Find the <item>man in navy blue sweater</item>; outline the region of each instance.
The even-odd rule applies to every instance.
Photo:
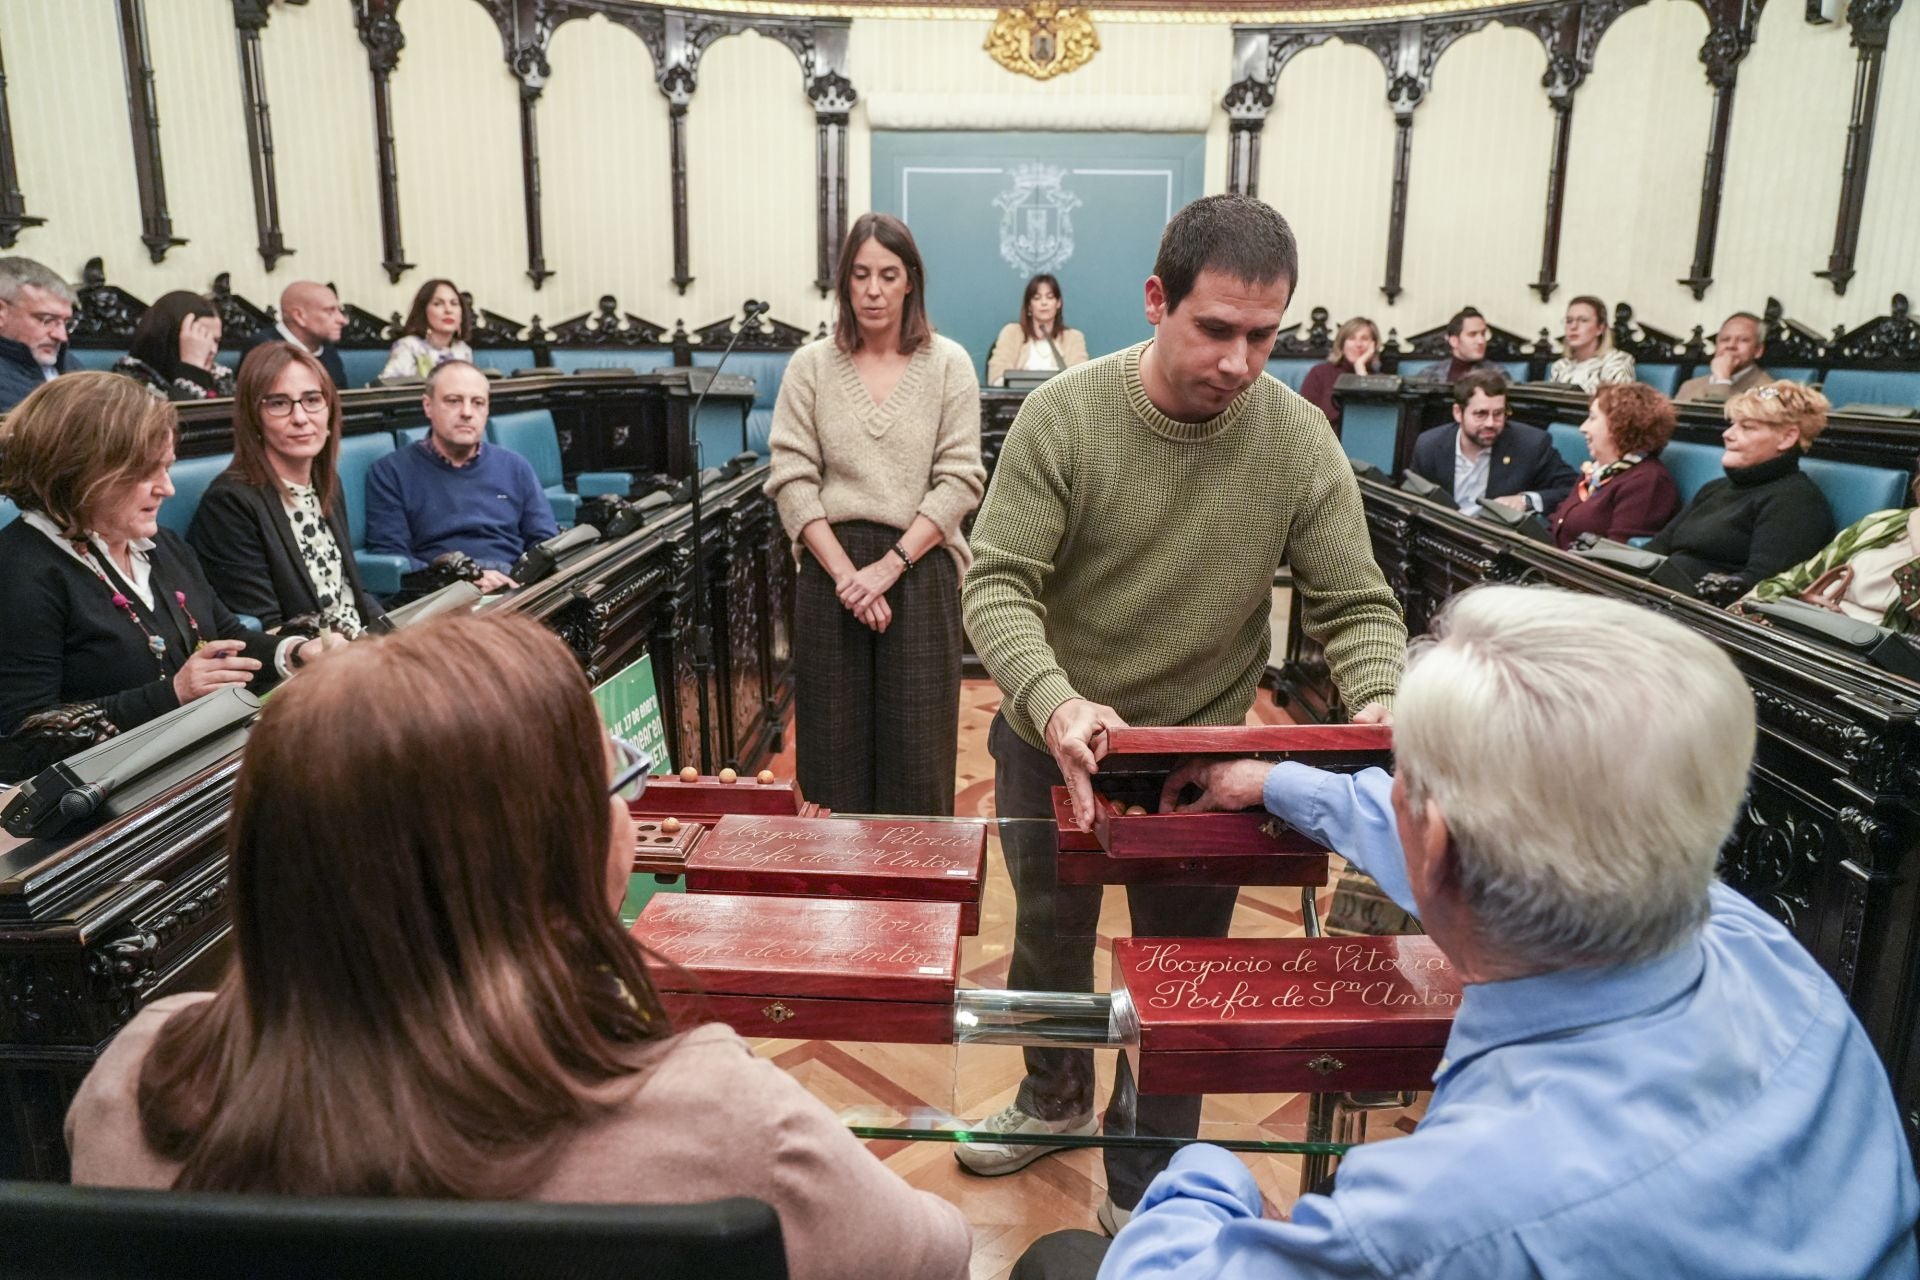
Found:
[[[522,455],[484,442],[490,393],[485,376],[468,361],[450,360],[437,367],[429,378],[423,404],[431,428],[426,439],[381,458],[368,473],[366,489],[368,551],[407,557],[409,571],[417,571],[445,552],[462,552],[487,571],[477,584],[488,593],[515,585],[505,573],[526,549],[558,533],[551,506],[530,463]]]

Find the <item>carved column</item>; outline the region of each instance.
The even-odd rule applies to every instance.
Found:
[[[690,249],[685,116],[697,83],[698,64],[706,46],[729,30],[725,22],[669,10],[663,16],[661,56],[656,61],[658,87],[669,103],[669,183],[674,271],[672,282],[682,295],[694,279],[690,273]]]
[[[839,257],[848,229],[847,206],[848,154],[850,112],[858,93],[844,76],[831,72],[811,79],[806,90],[815,111],[817,139],[817,267],[815,285],[823,296],[832,291],[838,268]]]
[[[11,121],[7,103],[4,64],[0,61],[0,248],[12,248],[21,230],[43,224],[45,219],[27,215],[23,193],[19,186],[15,156],[11,133]]]
[[[359,36],[368,53],[372,84],[383,250],[383,266],[393,283],[414,265],[406,261],[403,249],[396,159],[389,80],[406,41],[396,17],[400,0],[355,0],[355,18]]]
[[[529,277],[537,291],[552,274],[544,260],[542,197],[539,166],[537,105],[550,71],[543,42],[539,45],[525,45],[515,54],[514,71],[519,81],[519,117],[521,141],[524,207]]]
[[[1222,102],[1229,116],[1229,146],[1226,183],[1228,192],[1257,196],[1260,138],[1274,101],[1274,88],[1270,67],[1271,31],[1255,28],[1235,28],[1234,79]]]
[[[1712,29],[1699,55],[1715,93],[1703,174],[1694,256],[1690,275],[1680,280],[1699,301],[1712,283],[1712,272],[1738,66],[1751,46],[1753,11],[1744,0],[1705,0]]]
[[[128,96],[129,118],[142,220],[142,238],[154,263],[162,262],[170,248],[187,242],[174,236],[166,196],[154,78],[145,17],[144,0],[118,0],[118,18]]]
[[[1848,6],[1847,18],[1851,29],[1851,42],[1858,51],[1853,99],[1843,164],[1841,195],[1837,214],[1834,243],[1827,270],[1814,273],[1830,282],[1838,295],[1844,295],[1853,274],[1867,188],[1879,96],[1882,64],[1891,22],[1900,9],[1902,0],[1856,0]]]
[[[236,41],[241,75],[249,149],[249,165],[255,209],[259,251],[267,271],[272,271],[278,259],[294,252],[285,245],[280,225],[274,150],[260,37],[269,20],[269,0],[233,0]]]

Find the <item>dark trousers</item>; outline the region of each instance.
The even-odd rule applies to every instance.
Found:
[[[887,631],[878,634],[859,621],[836,597],[834,581],[808,552],[802,552],[795,598],[796,776],[804,797],[839,812],[950,816],[954,807],[962,638],[958,574],[951,554],[938,547],[906,572],[886,595],[893,616]],[[834,533],[857,567],[888,553],[902,532],[876,523],[854,521],[834,525]]]
[[[1025,1251],[1009,1274],[1009,1280],[1093,1280],[1113,1241],[1098,1232],[1081,1229],[1069,1229],[1050,1233],[1039,1238]]]
[[[1000,818],[1048,818],[1046,823],[1012,823],[1002,827],[1002,843],[1016,896],[1016,929],[1008,985],[1015,990],[1091,992],[1102,886],[1059,886],[1056,873],[1057,841],[1052,823],[1051,788],[1064,783],[1052,756],[1025,743],[998,714],[990,727],[989,747],[995,761],[995,810]],[[1127,887],[1133,936],[1222,937],[1228,934],[1237,888],[1148,885]],[[1087,1113],[1093,1108],[1093,1054],[1090,1050],[1025,1048],[1026,1073],[1016,1101],[1023,1112],[1054,1121]],[[1124,1070],[1117,1078],[1106,1121],[1109,1133],[1190,1138],[1197,1134],[1202,1099],[1198,1096],[1140,1096],[1136,1105]],[[1109,1191],[1117,1206],[1131,1209],[1154,1176],[1171,1160],[1172,1150],[1109,1149],[1104,1153]],[[1130,1111],[1134,1119],[1130,1130],[1123,1122]]]

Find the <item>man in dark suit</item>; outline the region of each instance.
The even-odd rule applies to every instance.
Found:
[[[302,280],[288,284],[280,298],[280,320],[275,328],[256,332],[247,339],[241,355],[264,342],[287,341],[305,349],[319,361],[337,388],[345,389],[347,384],[343,361],[336,346],[346,326],[346,313],[333,289],[317,282]]]
[[[1446,331],[1446,338],[1450,352],[1449,358],[1420,369],[1413,377],[1454,383],[1474,372],[1498,369],[1486,356],[1491,335],[1490,327],[1482,314],[1474,307],[1467,305],[1450,318]]]
[[[1483,501],[1494,501],[1517,510],[1539,513],[1553,512],[1578,480],[1577,474],[1557,452],[1547,431],[1507,420],[1507,378],[1497,370],[1469,374],[1454,385],[1454,425],[1439,425],[1418,436],[1408,470],[1441,487],[1465,514],[1475,514]]]

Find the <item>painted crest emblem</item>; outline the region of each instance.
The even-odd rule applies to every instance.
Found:
[[[1017,275],[1025,276],[1054,271],[1067,262],[1074,250],[1071,214],[1083,201],[1064,186],[1067,170],[1031,161],[1013,169],[1010,187],[994,198],[994,204],[1001,209],[1000,250],[1003,258]]]
[[[1101,47],[1088,5],[1060,5],[1056,0],[1032,0],[1025,4],[1000,8],[983,47],[1000,65],[1018,73],[1043,81],[1085,65]]]

